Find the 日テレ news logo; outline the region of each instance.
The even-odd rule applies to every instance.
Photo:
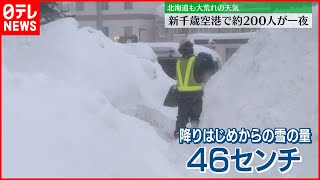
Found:
[[[24,2],[16,2],[9,1],[5,2],[1,2],[1,8],[2,12],[1,21],[1,34],[4,35],[39,35],[40,33],[40,4],[38,3],[31,2],[29,1],[28,3]]]

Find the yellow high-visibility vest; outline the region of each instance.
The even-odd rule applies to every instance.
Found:
[[[194,63],[196,58],[195,56],[191,56],[188,60],[178,60],[176,66],[176,74],[177,78],[178,90],[180,92],[191,92],[200,91],[202,90],[202,86],[195,81],[193,73],[194,65]]]

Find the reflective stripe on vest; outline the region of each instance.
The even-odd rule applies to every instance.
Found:
[[[176,69],[178,85],[178,91],[183,92],[189,92],[200,91],[202,90],[202,86],[196,83],[194,79],[193,72],[194,63],[196,58],[194,55],[187,60],[182,60],[184,61],[188,61],[187,66],[186,68],[181,69],[181,63],[182,59],[177,62]],[[183,82],[182,70],[184,73],[184,80]],[[194,83],[190,85],[190,81]]]

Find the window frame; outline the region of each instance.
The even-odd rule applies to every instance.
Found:
[[[133,10],[133,2],[124,2],[124,10]]]
[[[218,28],[217,27],[218,31],[217,33],[232,33],[232,28]]]
[[[199,28],[198,31],[198,33],[210,33],[210,28]],[[205,31],[204,32],[204,30],[205,30]]]
[[[177,28],[176,31],[176,33],[174,34],[179,35],[185,35],[187,32],[188,34],[187,29],[188,28]],[[178,32],[180,31],[183,30],[185,31],[182,33]]]
[[[109,6],[110,5],[109,2],[101,2],[102,5],[101,10],[109,10]],[[107,7],[106,9],[105,7]],[[107,5],[107,6],[106,5]]]
[[[124,26],[123,30],[124,28],[123,34],[126,38],[127,37],[133,36],[133,26]],[[126,28],[130,28],[131,30],[130,29],[131,33],[130,35],[126,34]]]
[[[85,6],[84,2],[76,2],[76,10],[77,12],[84,11],[85,8],[83,7]],[[81,6],[80,7],[80,5],[81,5]]]
[[[159,37],[169,37],[170,35],[170,33],[169,28],[165,28],[165,25],[164,24],[160,24],[159,27]],[[164,34],[162,33],[164,30]]]

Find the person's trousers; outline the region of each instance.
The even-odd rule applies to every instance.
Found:
[[[180,127],[181,128],[185,128],[189,121],[191,122],[192,128],[197,128],[199,124],[200,120],[200,114],[201,116],[203,102],[202,99],[202,95],[195,95],[193,96],[179,97],[178,100],[178,114],[176,124],[175,133],[179,132]]]

